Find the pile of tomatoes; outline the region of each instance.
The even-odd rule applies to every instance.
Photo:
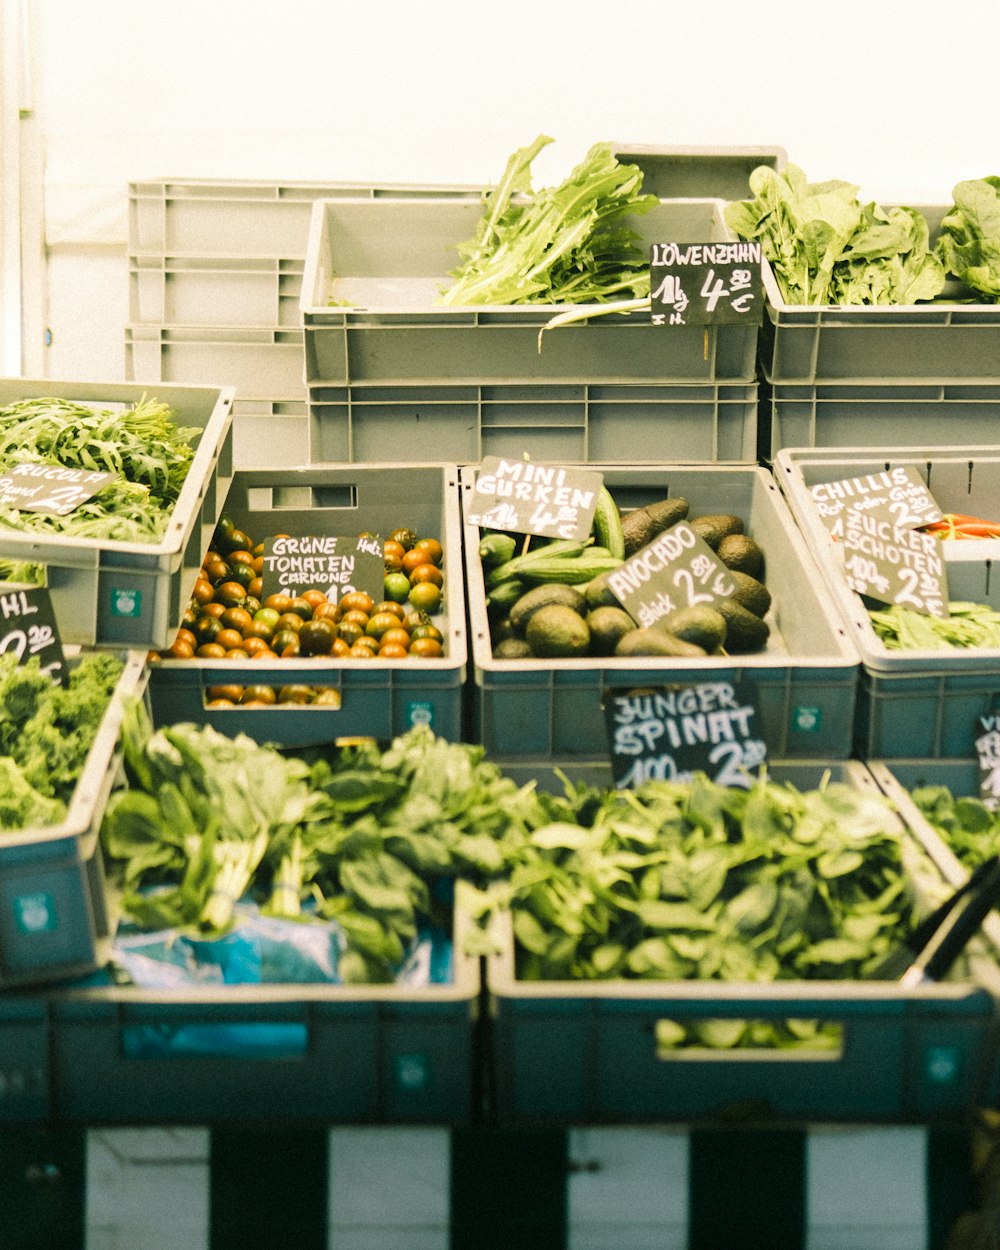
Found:
[[[357,660],[443,657],[445,636],[432,620],[442,604],[444,549],[435,537],[420,538],[412,529],[394,529],[384,544],[383,601],[377,602],[367,592],[353,591],[330,603],[322,590],[313,588],[296,595],[279,592],[262,598],[263,543],[256,544],[225,515],[217,526],[181,626],[172,644],[161,652],[150,652],[150,661],[188,659],[249,661],[307,657],[328,657]]]

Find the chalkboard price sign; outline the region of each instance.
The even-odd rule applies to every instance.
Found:
[[[653,243],[650,249],[650,274],[652,321],[658,325],[695,325],[760,324],[763,319],[761,268],[762,253],[760,243],[736,241],[701,243]]]
[[[709,605],[734,593],[736,586],[728,571],[708,545],[687,522],[682,521],[664,531],[608,575],[608,586],[626,610],[641,627],[648,628],[675,609],[699,605]]]
[[[469,524],[485,528],[571,540],[583,540],[590,534],[603,475],[593,470],[570,468],[486,456],[478,469],[466,518]]]
[[[42,671],[65,685],[68,680],[65,658],[49,593],[45,586],[0,591],[0,654],[15,652],[19,664],[37,656]]]
[[[262,576],[262,597],[281,592],[295,595],[312,588],[321,590],[332,604],[351,591],[366,591],[377,603],[383,599],[384,565],[381,541],[373,536],[306,535],[297,537],[269,536],[264,541]]]
[[[978,764],[980,797],[986,807],[992,810],[1000,809],[1000,707],[995,703],[992,711],[978,718],[977,733],[974,743]]]
[[[67,515],[114,479],[114,473],[103,471],[91,471],[50,464],[25,462],[8,467],[0,476],[0,505],[21,510],[53,515]]]
[[[884,471],[827,482],[814,483],[809,489],[817,513],[832,537],[839,539],[843,537],[846,513],[851,510],[877,514],[898,528],[910,528],[924,526],[940,519],[942,514],[925,483],[909,466],[895,466]]]
[[[752,723],[755,713],[754,706],[740,702],[731,683],[718,681],[635,692],[607,692],[604,707],[616,788],[634,788],[651,779],[688,781],[699,771],[723,785],[748,787],[752,778],[747,776],[767,760],[766,744],[753,734]]]
[[[844,571],[850,588],[860,594],[883,603],[896,603],[926,615],[947,616],[949,612],[946,567],[940,543],[933,535],[894,525],[876,512],[866,512],[852,508],[845,511],[842,543],[844,554]]]

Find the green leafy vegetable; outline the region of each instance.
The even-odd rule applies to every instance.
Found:
[[[954,204],[942,219],[936,250],[946,269],[975,291],[985,297],[985,303],[1000,300],[1000,177],[989,176],[984,178],[959,182],[953,190]]]
[[[894,604],[886,608],[869,610],[869,616],[875,633],[888,650],[939,649],[1000,648],[1000,613],[984,604],[962,601],[950,601],[948,617],[936,617],[917,612],[900,604]]]
[[[614,299],[641,298],[649,295],[648,256],[627,218],[647,211],[659,202],[655,196],[641,194],[642,172],[637,166],[619,164],[607,143],[596,144],[559,186],[532,191],[531,164],[538,152],[554,140],[542,134],[529,146],[512,154],[499,184],[483,195],[483,213],[473,238],[457,247],[463,263],[451,273],[454,283],[442,292],[441,302],[448,305],[544,303],[549,304],[600,303]]]
[[[911,798],[931,825],[939,832],[964,866],[971,871],[997,850],[1000,843],[1000,811],[993,810],[979,797],[956,796],[948,787],[941,785],[916,786],[911,792]]]
[[[897,207],[884,210],[873,203],[861,205],[856,185],[838,180],[809,184],[802,170],[790,163],[781,171],[761,165],[749,176],[753,199],[727,204],[725,214],[726,223],[743,239],[760,241],[785,301],[790,304],[861,305],[908,304],[934,299],[942,290],[945,278],[944,266],[929,247],[929,229],[925,217],[915,209]]]

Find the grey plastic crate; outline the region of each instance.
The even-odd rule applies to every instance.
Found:
[[[674,982],[640,980],[523,982],[516,979],[510,923],[501,926],[501,953],[487,958],[486,977],[493,1032],[497,1117],[505,1124],[733,1121],[750,1115],[780,1121],[918,1122],[929,1117],[960,1117],[974,1107],[992,1060],[995,966],[979,952],[961,979],[903,990],[898,982],[783,981],[768,983]],[[721,1018],[784,1020],[792,1016],[838,1023],[842,1030],[840,1051],[683,1051],[658,1054],[654,1035],[660,1019],[688,1023]],[[806,789],[819,784],[828,764],[774,760],[768,774]],[[832,777],[869,790],[876,786],[869,772],[855,760],[832,765]],[[906,857],[908,866],[917,852],[911,842]]]
[[[487,455],[527,455],[540,461],[658,463],[680,457],[695,462],[755,463],[757,456],[758,389],[756,384],[561,384],[308,387],[310,452],[313,460],[354,462],[437,458],[475,464]]]
[[[46,1121],[50,1113],[49,1023],[47,1002],[43,995],[33,994],[7,993],[0,998],[0,1124],[37,1123]]]
[[[408,525],[427,536],[438,536],[445,550],[443,610],[435,620],[447,639],[443,658],[357,661],[327,658],[254,661],[164,660],[152,666],[148,693],[155,725],[184,721],[206,723],[227,734],[242,732],[258,741],[298,747],[332,741],[338,737],[364,735],[385,741],[419,723],[428,724],[438,736],[459,741],[462,733],[462,704],[467,658],[457,467],[436,464],[417,466],[303,466],[287,469],[249,469],[236,472],[225,511],[258,542],[271,533],[352,535],[368,530],[384,535],[398,525]],[[205,706],[209,688],[233,683],[281,686],[296,683],[336,689],[342,706],[324,705],[222,708]]]
[[[772,756],[837,759],[850,754],[859,658],[769,473],[756,466],[664,466],[636,468],[604,467],[604,481],[623,510],[671,495],[680,495],[690,501],[691,513],[734,512],[744,517],[748,533],[760,543],[767,557],[767,583],[773,595],[768,649],[758,654],[686,660],[609,658],[498,660],[492,657],[483,574],[478,555],[478,528],[465,526],[466,569],[474,675],[474,717],[479,739],[492,756],[527,758],[542,765],[556,758],[599,758],[609,752],[601,700],[606,689],[718,680],[732,683],[741,699],[756,706],[755,726]],[[472,488],[474,468],[461,471],[463,498]]]
[[[305,339],[305,372],[308,383],[323,386],[564,383],[715,382],[754,382],[758,326],[654,326],[648,312],[604,316],[547,332],[539,352],[538,332],[562,306],[544,305],[449,307],[433,302],[459,259],[456,246],[473,236],[481,214],[480,196],[466,198],[317,201],[312,218],[301,302]],[[634,221],[645,244],[657,241],[702,242],[731,238],[718,200],[667,200]]]
[[[209,378],[235,390],[242,400],[284,402],[305,400],[306,392],[302,371],[302,330],[277,327],[177,327],[165,325],[132,325],[125,329],[126,376],[137,382],[197,383]]]
[[[974,383],[1000,379],[1000,305],[976,302],[977,294],[951,279],[937,301],[912,305],[874,306],[824,306],[790,305],[784,301],[769,263],[763,265],[766,316],[760,337],[763,374],[774,383],[805,383],[871,380],[907,386],[922,380]],[[938,235],[946,206],[917,206],[929,222],[932,246]]]
[[[986,444],[995,439],[1000,425],[1000,386],[932,383],[904,385],[845,381],[818,385],[776,384],[766,389],[768,406],[770,456],[785,448],[836,447],[843,448],[874,447],[882,449],[904,441],[906,446],[949,448],[964,444]]]
[[[309,424],[307,406],[304,401],[237,400],[233,404],[233,460],[235,469],[253,468],[265,463],[273,469],[309,463]]]
[[[235,258],[222,255],[211,257],[140,256],[129,258],[129,318],[135,324],[164,324],[176,327],[300,327],[299,305],[304,261],[300,258],[271,257]]]
[[[114,924],[109,912],[98,834],[110,794],[118,778],[118,737],[125,699],[139,697],[145,684],[145,651],[123,653],[124,668],[97,731],[62,823],[0,833],[0,989],[63,979],[91,972],[108,957]],[[0,1021],[0,1038],[5,1027]]]
[[[413,195],[443,197],[469,194],[473,188],[402,184],[373,185],[335,182],[184,179],[160,179],[129,183],[128,242],[130,257],[150,252],[161,256],[254,258],[281,256],[305,258],[312,206],[316,199],[409,197]]]
[[[764,165],[780,170],[786,164],[787,154],[783,148],[772,146],[666,146],[636,144],[616,141],[612,143],[612,152],[621,162],[637,165],[643,172],[643,191],[664,198],[718,198],[728,201],[746,198],[749,193],[749,176],[756,167]]]
[[[841,571],[836,550],[812,504],[809,488],[816,483],[878,472],[894,465],[910,465],[926,482],[941,509],[989,517],[995,513],[1000,490],[1000,449],[995,445],[949,448],[890,448],[881,453],[870,449],[785,449],[777,455],[775,473],[845,625],[855,639],[862,661],[857,704],[856,751],[862,758],[961,757],[970,754],[977,717],[988,711],[994,694],[1000,686],[1000,649],[918,649],[891,652],[877,639],[862,598],[849,589]],[[992,573],[1000,548],[993,540],[944,543],[950,597],[954,600],[973,600],[1000,608],[1000,582]]]
[[[104,986],[48,994],[52,1112],[64,1123],[168,1124],[237,1122],[464,1123],[472,1118],[473,1037],[480,992],[479,960],[463,952],[464,915],[455,913],[452,980],[422,988],[395,985],[211,985],[159,990]],[[149,1030],[188,1044],[187,1055],[143,1054],[139,1047]],[[0,1038],[7,1030],[0,1012]]]
[[[179,425],[200,429],[195,454],[164,534],[157,544],[0,530],[0,557],[46,565],[46,581],[63,642],[67,644],[148,647],[164,646],[180,624],[207,542],[218,519],[232,476],[232,389],[224,387],[158,385],[153,393],[150,387],[131,384],[14,379],[0,379],[0,405],[27,398],[58,396],[101,407],[125,406],[151,394],[174,410]]]

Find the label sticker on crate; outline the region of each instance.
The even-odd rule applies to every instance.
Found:
[[[663,532],[607,575],[608,586],[624,608],[641,627],[647,628],[676,609],[698,605],[710,605],[735,593],[736,586],[727,569],[700,535],[684,520]]]
[[[0,477],[0,506],[52,515],[67,515],[95,494],[116,477],[114,473],[103,471],[90,471],[63,466],[31,462],[26,462],[8,467]]]
[[[814,484],[809,489],[818,515],[833,538],[842,540],[846,515],[851,510],[874,513],[899,528],[916,528],[940,520],[943,515],[925,483],[914,470],[907,466],[895,466],[880,472]]]
[[[934,536],[909,528],[897,527],[880,515],[851,508],[845,512],[842,543],[844,554],[844,571],[849,587],[859,594],[880,602],[905,606],[923,614],[943,617],[949,614],[946,568],[941,545]]]
[[[510,531],[567,540],[582,540],[589,536],[603,479],[602,473],[585,469],[571,468],[493,457],[485,457],[477,472],[466,517],[467,523],[488,529]]]
[[[46,587],[30,587],[0,593],[0,655],[12,651],[17,655],[19,665],[37,655],[41,670],[65,685],[69,681],[65,658],[49,593]]]
[[[651,318],[654,325],[715,325],[760,324],[763,319],[761,264],[762,251],[760,242],[735,241],[698,243],[653,243],[650,247]]]
[[[625,692],[610,690],[605,692],[604,705],[613,772],[616,788],[633,788],[649,780],[689,781],[699,771],[723,785],[748,787],[752,780],[751,774],[767,759],[767,745],[754,732],[753,724],[756,711],[753,705],[740,701],[731,682],[712,681],[640,691]]]
[[[985,806],[992,810],[1000,809],[1000,702],[994,701],[991,711],[977,718],[974,745],[978,764],[979,786],[979,794]]]
[[[282,535],[264,538],[262,574],[262,598],[281,592],[295,596],[308,589],[320,589],[333,604],[352,591],[367,592],[377,603],[383,599],[384,564],[381,540],[375,536],[309,535],[294,537]]]
[[[51,893],[40,891],[14,897],[13,904],[18,932],[26,934],[54,932],[58,927],[58,917],[55,905],[55,900]]]

